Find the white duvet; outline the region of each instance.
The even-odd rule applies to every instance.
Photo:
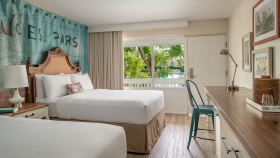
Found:
[[[92,123],[60,121],[41,120],[37,119],[15,118],[4,116],[0,116],[0,157],[3,158],[126,158],[127,154],[125,131],[122,127],[96,123]]]
[[[99,89],[95,89],[84,92],[72,95],[65,96],[60,98],[56,101],[56,113],[58,118],[84,120],[104,122],[124,123],[135,124],[146,124],[153,119],[158,112],[163,108],[164,104],[164,96],[162,91],[150,90],[113,90]]]

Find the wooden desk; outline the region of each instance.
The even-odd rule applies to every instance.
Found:
[[[216,86],[207,86],[205,87],[207,98],[211,100],[216,107],[218,111],[223,117],[232,130],[243,146],[251,158],[259,157],[264,158],[273,158],[280,157],[280,113],[263,113],[249,105],[246,105],[246,98],[252,98],[253,93],[251,90],[243,89],[232,91],[227,91],[226,87]]]

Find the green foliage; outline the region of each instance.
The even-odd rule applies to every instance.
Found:
[[[124,68],[125,78],[133,79],[138,78],[149,78],[150,76],[148,71],[146,65],[141,57],[141,56],[138,50],[138,47],[125,47],[124,50]],[[145,56],[148,57],[151,53],[151,46],[144,46],[146,47],[142,47]]]
[[[164,51],[156,50],[154,54],[155,58],[154,59],[155,69],[155,73],[157,78],[163,78],[161,77],[165,78],[169,76],[167,75],[171,72],[170,69],[167,64],[168,64],[169,56],[169,54]]]
[[[124,47],[124,52],[131,52],[136,51],[136,47]]]
[[[176,72],[180,72],[184,63],[183,59],[184,55],[183,46],[181,45],[165,45],[163,46],[157,46],[155,47],[154,56],[155,72],[156,78],[167,78],[169,74]],[[147,71],[147,67],[139,52],[138,47],[125,47],[124,50],[124,57],[125,67],[124,69],[126,78],[149,78],[149,72]],[[151,46],[144,46],[142,47],[145,57],[148,58],[151,56],[152,48]],[[177,63],[177,65],[172,65],[175,63]]]
[[[126,79],[127,78],[138,78],[138,75],[141,74],[141,70],[143,69],[144,64],[142,60],[142,59],[137,56],[139,54],[135,51],[131,51],[133,52],[128,51],[124,53],[124,66],[125,64],[124,69]],[[141,77],[145,77],[145,75],[141,75]]]
[[[157,51],[155,51],[154,56],[155,56],[154,61],[155,66],[159,66],[162,65],[160,66],[167,65],[168,59],[169,59],[169,55],[166,53],[162,51],[161,52]]]
[[[184,54],[183,50],[182,45],[171,45],[169,51],[168,49],[171,59],[173,57],[177,57],[184,56]]]
[[[152,50],[151,46],[142,46],[145,56],[148,57],[150,55],[151,55]]]
[[[155,75],[156,73],[156,78],[167,78],[170,72],[171,72],[171,68],[170,68],[166,66],[161,66],[163,67],[156,68]]]
[[[181,67],[183,66],[183,62],[182,59],[178,59],[176,60],[178,64],[178,66],[182,66]]]

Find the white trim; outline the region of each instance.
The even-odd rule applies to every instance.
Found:
[[[185,82],[188,78],[189,80],[189,61],[188,46],[188,37],[186,36],[184,40],[185,40],[184,43],[184,78],[185,76],[184,81],[184,85],[185,83]],[[191,106],[189,101],[187,101],[187,112],[191,112],[190,109]],[[189,98],[189,96],[186,97]]]
[[[185,37],[184,40],[184,77],[185,75],[184,81],[188,79],[189,79],[189,58],[188,54],[189,56],[188,51],[188,46],[187,41],[188,43],[188,37]]]
[[[123,41],[128,41],[143,40],[150,40],[165,39],[169,39],[167,40],[172,39],[176,39],[186,37],[186,35],[184,34],[180,34],[182,35],[172,35],[156,36],[151,36],[135,37],[129,37],[123,38]]]
[[[155,75],[154,60],[154,50],[155,46],[154,45],[155,41],[153,40],[151,44],[152,45],[151,60],[151,67],[152,71],[150,72],[152,72],[151,76],[152,80],[152,86],[154,89],[155,85]]]
[[[152,29],[164,28],[181,27],[188,27],[188,20],[174,20],[170,21],[160,21],[150,22],[134,23],[120,24],[110,25],[106,25],[92,26],[88,27],[88,32],[99,32],[114,31],[133,30]]]
[[[151,37],[133,38],[124,38],[123,41],[125,47],[134,46],[132,47],[139,46],[149,46],[162,45],[181,44],[185,44],[185,36],[174,36],[170,37]]]

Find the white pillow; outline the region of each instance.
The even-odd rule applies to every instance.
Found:
[[[46,99],[49,100],[53,98],[55,98],[67,95],[68,93],[66,88],[66,84],[71,84],[71,81],[69,75],[42,75],[44,88],[45,88]]]
[[[94,89],[94,88],[90,79],[87,73],[85,74],[84,74],[76,75],[78,74],[74,75],[70,74],[70,77],[72,84],[75,83],[76,83],[80,82],[83,87],[83,88],[85,91],[88,90]]]
[[[35,74],[36,84],[36,99],[42,98],[46,98],[45,89],[43,83],[42,75]],[[63,73],[59,74],[56,75],[63,75]]]
[[[36,82],[36,99],[41,98],[45,98],[46,96],[44,87],[43,82],[42,75],[39,75],[35,74]]]

